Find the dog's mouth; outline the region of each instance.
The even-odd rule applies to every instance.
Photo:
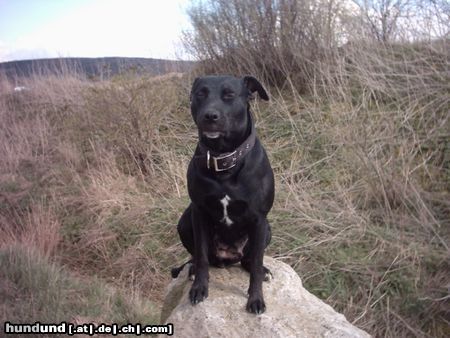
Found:
[[[220,137],[221,135],[222,137],[222,133],[217,131],[204,131],[203,134],[206,138],[211,139],[216,139]]]

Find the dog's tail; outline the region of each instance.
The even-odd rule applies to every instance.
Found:
[[[179,274],[183,269],[186,265],[192,263],[193,260],[191,258],[190,260],[178,267],[174,268],[171,269],[171,274],[172,278],[177,278]],[[192,272],[192,265],[189,271],[189,277],[191,276]]]

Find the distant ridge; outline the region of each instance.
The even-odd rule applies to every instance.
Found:
[[[4,73],[7,77],[12,79],[18,77],[29,77],[35,74],[46,75],[53,74],[78,73],[92,79],[105,79],[118,74],[131,71],[141,75],[160,75],[172,72],[185,72],[191,69],[195,63],[194,61],[180,61],[148,58],[116,57],[86,58],[56,58],[14,61],[0,63],[0,74]]]

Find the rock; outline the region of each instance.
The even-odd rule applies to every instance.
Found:
[[[224,269],[210,268],[209,295],[206,300],[192,307],[188,299],[188,293],[192,283],[188,278],[188,264],[183,270],[178,277],[169,284],[161,316],[161,323],[173,323],[175,337],[315,337],[371,337],[366,332],[350,324],[343,315],[336,312],[329,306],[303,288],[301,280],[297,274],[289,265],[266,256],[263,263],[271,270],[274,278],[269,282],[263,282],[263,290],[267,309],[265,313],[257,315],[246,312],[245,307],[247,299],[246,295],[249,281],[249,274],[238,265],[232,266]]]

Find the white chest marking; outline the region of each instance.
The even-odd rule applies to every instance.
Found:
[[[226,224],[226,225],[230,226],[234,223],[233,222],[228,216],[228,213],[227,208],[229,204],[229,201],[231,201],[231,198],[227,195],[225,195],[225,197],[219,201],[222,203],[223,207],[223,219],[222,217],[221,222]]]

